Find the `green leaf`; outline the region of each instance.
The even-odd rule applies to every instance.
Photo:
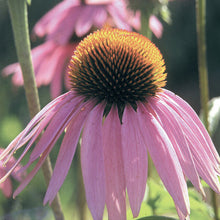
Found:
[[[16,117],[12,115],[9,115],[2,120],[0,124],[0,143],[1,145],[5,145],[9,143],[22,131],[22,125],[19,119]]]
[[[190,206],[190,218],[192,219],[207,220],[211,220],[213,216],[213,211],[211,207],[206,203],[203,200],[201,195],[194,189],[189,189]]]
[[[149,216],[147,217],[135,219],[138,220],[175,220],[177,219],[173,218],[162,216]]]
[[[208,118],[209,124],[209,131],[211,135],[212,136],[213,136],[217,129],[219,124],[220,118],[220,97],[216,97],[212,99],[211,99],[208,104],[209,110]],[[200,116],[200,117],[203,122],[203,116],[204,118],[203,112],[202,110]]]
[[[158,182],[157,182],[150,178],[149,180],[148,178],[149,194],[149,195],[147,199],[147,204],[151,207],[154,214],[160,215],[173,216],[173,214],[177,215],[173,200],[169,193],[167,191],[161,181],[160,179]]]
[[[147,204],[148,203],[143,202],[140,209],[140,214],[139,212],[138,218],[134,218],[137,219],[147,216],[152,215],[153,215],[151,207]],[[127,218],[128,220],[132,220],[134,219],[132,213],[131,209],[130,208],[127,212]]]

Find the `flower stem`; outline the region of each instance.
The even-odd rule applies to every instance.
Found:
[[[208,81],[208,75],[206,57],[206,33],[205,35],[206,28],[205,30],[206,22],[206,0],[196,0],[196,18],[197,34],[198,54],[199,79],[200,83],[200,97],[201,105],[204,115],[204,124],[208,132],[209,132],[208,111],[209,92]],[[214,219],[216,220],[220,219],[218,217],[218,206],[216,193],[212,190],[212,204],[214,211],[215,216]]]
[[[39,99],[38,92],[35,79],[31,56],[31,52],[29,34],[28,24],[27,11],[27,0],[8,0],[8,4],[12,25],[16,50],[18,58],[22,71],[24,83],[25,92],[29,110],[31,118],[35,116],[40,110],[40,104]],[[63,220],[64,216],[62,212],[59,196],[58,194],[51,205],[56,220]],[[50,180],[52,175],[52,171],[49,157],[47,159],[42,167],[46,183],[48,184]]]

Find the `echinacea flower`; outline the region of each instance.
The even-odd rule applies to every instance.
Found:
[[[198,191],[205,195],[200,181],[200,177],[206,181],[212,189],[219,193],[220,187],[218,179],[220,159],[207,132],[196,114],[188,104],[178,96],[163,88],[166,83],[165,63],[159,50],[150,40],[139,34],[122,30],[106,28],[89,35],[76,48],[69,67],[69,76],[71,84],[71,90],[52,101],[40,111],[6,149],[0,156],[1,160],[8,159],[16,151],[26,144],[23,152],[11,169],[0,181],[4,181],[17,166],[29,150],[41,132],[46,129],[30,156],[29,161],[23,169],[24,170],[39,158],[35,167],[27,176],[15,192],[14,196],[21,192],[30,181],[39,169],[52,149],[55,143],[65,129],[66,132],[59,151],[51,180],[44,199],[44,203],[51,203],[62,184],[69,170],[81,132],[82,132],[81,155],[81,164],[88,206],[95,220],[101,220],[105,204],[107,208],[109,220],[126,220],[126,189],[134,218],[138,215],[144,195],[147,180],[148,164],[148,151],[161,179],[174,201],[180,220],[188,217],[190,213],[189,201],[185,176],[189,179]]]
[[[52,41],[48,41],[33,49],[31,53],[32,55],[33,63],[35,74],[37,86],[39,87],[43,85],[50,85],[50,90],[52,98],[55,98],[61,94],[63,81],[68,89],[69,87],[68,83],[64,76],[67,76],[63,73],[65,73],[73,51],[77,45],[77,43],[70,43],[66,45],[60,45]],[[23,86],[23,81],[21,69],[19,63],[15,63],[9,65],[2,70],[3,75],[8,75],[13,74],[12,81],[14,85],[19,86]]]
[[[3,193],[5,197],[10,197],[12,194],[12,183],[10,178],[7,178],[5,182],[3,182],[0,184],[0,188]],[[0,178],[1,178],[6,175],[6,174],[10,169],[12,166],[16,161],[17,160],[13,157],[11,157],[7,164],[7,166],[0,161]],[[11,176],[15,179],[20,182],[22,179],[21,173],[18,173],[18,170],[21,169],[21,165],[18,165],[13,171],[11,174]],[[0,148],[0,154],[2,153],[4,149]]]
[[[84,1],[74,0],[65,0],[57,5],[38,21],[34,28],[34,32],[37,36],[42,37],[46,35],[46,42],[31,50],[37,86],[39,87],[43,85],[50,85],[51,98],[55,98],[61,94],[63,80],[65,83],[65,87],[69,90],[69,86],[66,80],[63,76],[66,71],[66,65],[68,64],[74,49],[77,45],[80,38],[90,33],[91,30],[95,28],[100,28],[107,24],[118,27],[123,29],[132,30],[132,28],[139,29],[140,27],[140,17],[137,11],[135,15],[126,8],[126,0],[88,0]],[[5,67],[2,71],[5,76],[13,74],[12,81],[15,86],[23,86],[23,81],[21,69],[19,63],[14,63]]]
[[[71,38],[75,34],[79,37],[84,36],[90,32],[92,28],[101,28],[107,24],[118,28],[125,29],[131,31],[133,27],[137,30],[140,29],[140,15],[138,12],[135,14],[130,10],[127,9],[127,4],[126,0],[64,0],[56,6],[40,19],[37,23],[34,28],[34,32],[37,36],[41,37],[46,36],[46,40],[53,40],[61,44],[66,44]]]

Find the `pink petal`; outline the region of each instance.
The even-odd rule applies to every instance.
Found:
[[[11,178],[7,178],[4,182],[0,184],[0,188],[2,191],[5,197],[9,198],[12,194],[12,183],[10,179]],[[1,175],[2,175],[1,171],[0,174]]]
[[[4,159],[14,148],[15,147],[22,136],[24,132],[22,131],[8,146],[8,147],[4,149],[4,150],[0,152],[0,161]]]
[[[81,98],[76,98],[69,101],[71,102],[63,103],[62,109],[61,107],[56,113],[51,122],[48,126],[46,130],[37,144],[34,149],[31,155],[30,154],[30,159],[29,161],[30,163],[37,159],[43,152],[51,143],[55,143],[56,141],[62,133],[73,117],[77,114],[77,110],[81,109],[83,104],[82,105]]]
[[[81,131],[86,117],[91,110],[93,104],[89,103],[87,103],[80,109],[75,116],[71,118],[71,121],[67,128],[67,130],[60,148],[59,154],[55,165],[54,171],[49,184],[44,200],[44,204],[45,204],[49,201],[50,205],[51,204],[64,181],[65,178],[69,170],[71,163],[73,159]]]
[[[164,90],[164,93],[162,93],[166,98],[167,99],[173,103],[177,109],[177,113],[178,111],[193,130],[197,131],[198,135],[198,138],[204,146],[205,149],[211,160],[216,161],[217,164],[216,165],[220,164],[220,158],[212,141],[208,133],[205,128],[201,122],[199,118],[192,108],[190,107],[188,103],[187,103],[182,99],[178,96],[171,92],[167,90]]]
[[[54,145],[50,145],[43,153],[40,158],[38,162],[33,169],[26,177],[15,191],[13,194],[13,198],[15,198],[29,183],[36,174],[41,167],[44,162],[49,154],[53,146]]]
[[[20,134],[18,135],[19,137],[18,141],[16,136],[17,143],[16,141],[16,146],[14,146],[13,152],[18,149],[26,143],[35,133],[38,129],[40,125],[39,122],[44,119],[47,120],[59,110],[62,105],[72,99],[73,99],[74,95],[74,93],[72,92],[67,92],[66,94],[59,96],[59,97],[48,104],[33,118],[22,132],[21,131],[22,135]],[[14,141],[7,147],[10,148],[12,147],[10,146]],[[49,116],[49,117],[46,116],[50,115]]]
[[[89,115],[85,125],[82,137],[81,154],[81,163],[82,171],[84,182],[87,201],[88,206],[91,211],[94,220],[102,220],[105,203],[105,185],[104,162],[104,155],[102,143],[102,125],[103,111],[103,107],[98,105],[93,110]]]
[[[151,15],[149,19],[149,26],[151,30],[157,38],[161,38],[162,36],[163,30],[163,26],[157,17],[153,15]]]
[[[52,149],[56,141],[56,139],[54,139],[47,147],[42,153],[38,162],[34,168],[27,176],[24,180],[16,190],[13,195],[13,197],[16,197],[28,184],[34,176],[38,171],[44,162],[48,155]],[[26,169],[33,161],[34,161],[32,157],[28,162]],[[83,109],[79,110],[82,111],[83,111]],[[90,104],[89,107],[91,108]]]
[[[202,179],[206,181],[210,186],[210,187],[218,193],[220,193],[220,186],[218,178],[219,174],[220,173],[217,173],[212,164],[205,151],[198,149],[202,147],[202,146],[199,147],[200,144],[198,139],[195,138],[193,134],[194,134],[194,131],[192,130],[186,125],[186,127],[184,133],[186,134],[186,138],[187,140],[193,156],[194,160],[198,173]]]
[[[170,107],[166,105],[166,103],[159,101],[155,102],[152,106],[151,104],[152,109],[156,112],[159,118],[162,123],[162,126],[166,132],[174,147],[183,170],[185,174],[196,188],[197,188],[197,190],[202,192],[203,196],[205,196],[205,194],[199,178],[194,162],[189,146],[185,137],[185,134],[182,128],[184,125],[181,120],[175,112]]]
[[[47,33],[47,40],[52,40],[57,42],[62,45],[63,45],[67,44],[70,40],[70,39],[74,32],[76,23],[78,19],[78,18],[82,12],[81,8],[84,7],[79,5],[80,6],[73,6],[67,9],[64,13],[60,14],[60,15],[56,21],[55,23],[53,18],[50,23],[49,22]]]
[[[3,76],[7,76],[11,74],[14,74],[12,78],[12,81],[14,85],[18,86],[22,86],[23,84],[23,80],[22,71],[19,63],[14,63],[12,64],[11,64],[5,67],[2,71]]]
[[[69,63],[71,56],[75,50],[76,44],[68,44],[68,45],[61,47],[60,48],[59,58],[60,60],[57,64],[56,74],[54,74],[53,79],[52,78],[50,89],[52,98],[55,98],[61,94],[62,87],[63,75],[63,73],[65,78],[66,76],[64,75],[68,75],[67,72],[67,64]],[[60,65],[60,67],[57,66]],[[69,78],[68,79],[69,81]],[[69,89],[70,91],[70,88]]]
[[[99,5],[102,4],[100,5],[110,4],[116,0],[86,0],[86,4],[93,5]]]
[[[39,124],[38,128],[34,134],[32,138],[18,159],[19,160],[14,160],[13,163],[10,163],[10,167],[11,168],[7,169],[7,173],[2,177],[1,176],[0,183],[4,182],[12,173],[14,176],[14,172],[15,172],[19,171],[17,169],[20,167],[19,172],[16,176],[22,175],[20,174],[29,166],[21,167],[20,166],[19,164],[20,162],[26,154],[32,145],[44,128],[47,122],[46,120]],[[12,160],[12,152],[14,152],[14,149],[9,155],[7,160]],[[6,163],[7,161],[3,162]]]
[[[5,175],[6,172],[8,172],[16,161],[16,159],[12,156],[8,162],[6,162],[8,163],[4,165],[4,163],[0,161],[0,178]],[[19,181],[21,181],[22,176],[19,173],[18,175],[18,171],[23,167],[20,165],[18,165],[12,173],[13,178]],[[0,148],[0,154],[5,150],[2,148]],[[1,170],[5,172],[1,173]]]
[[[23,131],[23,137],[27,135],[36,124],[43,119],[46,115],[51,114],[54,112],[58,111],[61,106],[65,103],[74,98],[75,95],[74,92],[70,91],[58,97],[45,106],[40,112],[35,115],[35,116],[29,123]]]
[[[1,183],[5,181],[9,176],[15,172],[20,165],[19,164],[30,148],[39,135],[42,131],[44,127],[45,126],[39,126],[42,128],[38,130],[37,131],[33,136],[31,140],[26,147],[20,156],[17,161],[15,161],[12,165],[11,163],[10,169],[8,169],[6,174],[2,177],[1,176],[0,183]],[[29,165],[26,167],[27,166],[20,168],[19,173],[19,174],[23,172]],[[7,157],[11,160],[12,155],[10,155]]]
[[[110,14],[116,26],[117,27],[121,29],[124,29],[130,31],[132,30],[131,26],[129,25],[127,21],[128,21],[128,16],[127,18],[125,10],[123,10],[124,5],[120,2],[117,2],[113,5],[109,5],[108,7],[108,11]]]
[[[137,112],[139,119],[139,123],[145,143],[153,161],[158,172],[165,186],[172,197],[175,203],[186,217],[189,213],[189,200],[188,196],[187,187],[179,161],[171,143],[166,133],[163,129],[159,123],[151,113],[145,107],[140,104],[138,107]]]
[[[145,191],[147,178],[148,163],[148,159],[147,150],[144,143],[143,137],[141,136],[141,132],[139,128],[138,121],[136,114],[137,114],[131,107],[127,106],[123,114],[122,135],[122,145],[124,165],[125,174],[127,190],[129,198],[130,204],[134,217],[137,217],[139,213],[141,204],[142,203]]]
[[[106,21],[107,21],[108,15],[106,8],[107,7],[103,7],[102,5],[100,6],[99,6],[98,10],[96,10],[94,15],[93,18],[94,25],[99,28],[102,28]]]
[[[4,182],[0,183],[0,188],[2,191],[5,197],[9,198],[11,196],[12,192],[12,184],[10,178],[7,178]],[[6,173],[6,172],[1,162],[0,165],[0,178],[2,178]]]
[[[197,125],[197,123],[204,129],[203,125],[202,125],[201,121],[197,120],[197,122],[194,121],[190,113],[195,117],[195,113],[188,105],[187,107],[189,111],[185,112],[183,107],[178,105],[173,99],[178,99],[182,102],[179,97],[172,94],[172,98],[168,97],[166,94],[162,93],[161,96],[166,103],[176,112],[177,112],[179,116],[182,120],[182,124],[183,124],[182,128],[185,134],[188,143],[192,153],[197,170],[200,176],[209,184],[211,188],[217,192],[220,192],[220,186],[218,178],[219,174],[220,174],[218,162],[212,153],[216,151],[211,148],[210,145],[212,142],[207,143],[201,130]],[[167,93],[169,91],[164,91]]]
[[[190,220],[190,216],[189,215],[185,216],[182,212],[177,205],[176,206],[175,204],[176,208],[179,218],[179,220]]]
[[[54,16],[61,17],[58,15],[64,14],[66,13],[66,9],[67,10],[71,7],[77,6],[79,3],[80,2],[76,0],[74,1],[63,1],[57,5],[40,19],[37,23],[34,28],[34,32],[39,36],[42,37],[47,33],[51,23],[52,22],[54,21]]]
[[[125,190],[126,186],[125,184],[125,180],[123,164],[123,158],[121,146],[121,126],[117,112],[117,110],[113,107],[110,112],[106,118],[104,122],[103,129],[103,139],[105,167],[106,189],[106,203],[108,212],[109,220],[126,220],[126,213]]]
[[[4,177],[1,178],[0,182],[3,182],[13,171],[18,166],[20,162],[26,154],[28,150],[29,150],[33,143],[41,132],[47,123],[51,118],[54,114],[50,114],[48,118],[44,119],[44,121],[39,123],[32,131],[30,130],[33,128],[46,113],[50,112],[49,110],[60,106],[62,103],[70,98],[72,98],[74,93],[69,92],[59,97],[55,100],[50,103],[46,106],[35,116],[27,126],[9,146],[5,149],[1,155],[1,159],[8,155],[5,153],[8,153],[9,155],[7,160],[9,160],[13,153],[14,152],[23,145],[31,138],[33,138],[31,140],[26,147],[19,158],[13,165]],[[31,131],[32,135],[29,136],[28,132],[29,132]],[[38,158],[33,159],[30,163],[34,161],[34,160]],[[9,152],[9,151],[11,151],[10,155]],[[53,105],[57,104],[57,106]],[[27,138],[25,137],[30,136]],[[26,168],[21,168],[23,169],[27,168],[25,167]],[[42,150],[41,153],[43,153]],[[43,148],[45,147],[44,145]]]
[[[96,6],[85,6],[81,8],[81,13],[78,18],[76,24],[75,31],[77,35],[78,36],[80,37],[88,33],[92,26],[93,22],[93,18],[95,11],[93,10],[97,10]]]

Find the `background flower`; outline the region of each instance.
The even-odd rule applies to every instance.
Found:
[[[52,41],[48,41],[38,46],[32,50],[32,54],[33,64],[35,72],[37,86],[46,85],[50,84],[50,88],[51,96],[54,98],[61,94],[63,82],[65,83],[66,88],[69,88],[68,83],[66,79],[66,71],[67,65],[76,47],[77,43],[71,43],[64,45],[60,45]],[[4,75],[8,75],[13,74],[12,81],[15,85],[19,86],[23,85],[23,79],[21,69],[19,63],[15,63],[5,67],[2,71]]]
[[[56,6],[40,19],[35,26],[33,30],[36,35],[40,37],[46,36],[46,40],[54,40],[60,44],[64,44],[68,43],[73,35],[76,34],[76,36],[81,37],[86,35],[91,32],[92,28],[99,29],[105,25],[109,24],[108,25],[119,28],[129,30],[135,29],[138,30],[140,29],[140,17],[139,13],[134,14],[132,11],[127,9],[127,5],[126,0],[88,0],[84,1],[76,0],[64,0]]]
[[[64,0],[52,9],[38,21],[33,30],[33,33],[39,37],[43,37],[46,36],[46,42],[32,50],[32,56],[33,62],[37,85],[39,87],[43,85],[50,85],[50,90],[52,98],[54,98],[61,94],[62,88],[62,83],[64,80],[66,89],[69,88],[65,78],[67,65],[68,61],[76,46],[83,36],[88,34],[95,29],[103,27],[105,25],[110,25],[129,30],[136,29],[137,31],[140,27],[140,17],[138,13],[134,14],[132,11],[127,9],[127,4],[125,0],[113,1],[115,0],[89,0],[84,2],[77,0]],[[13,74],[12,82],[17,86],[23,85],[23,81],[19,63],[15,63],[8,66],[3,69],[3,75],[8,75]]]
[[[14,163],[16,163],[16,161],[14,157],[11,157],[9,161],[8,161],[6,166],[1,160],[0,163],[0,178],[1,178],[7,174],[7,173],[11,168]],[[9,197],[12,195],[12,183],[10,178],[7,178],[6,181],[0,184],[0,188],[2,191],[4,195],[4,196]],[[22,180],[22,176],[23,174],[19,172],[18,174],[18,172],[22,167],[22,166],[18,164],[18,165],[13,171],[11,174],[11,176],[15,179],[20,182]],[[0,154],[5,150],[2,148],[0,148]]]
[[[154,34],[157,38],[161,38],[162,36],[163,31],[163,27],[161,23],[157,17],[153,15],[151,15],[149,19],[149,27]]]

